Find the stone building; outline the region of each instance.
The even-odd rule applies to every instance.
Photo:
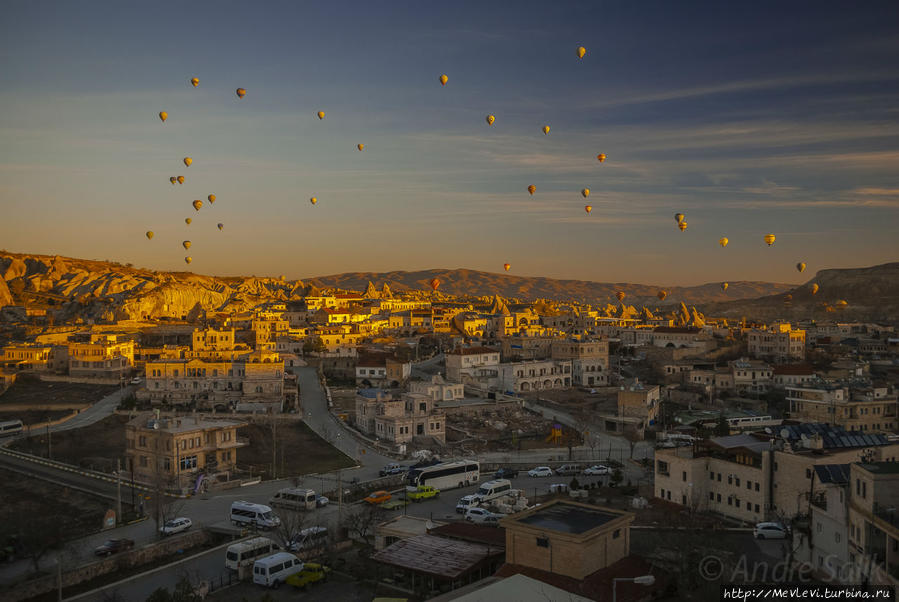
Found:
[[[748,331],[747,336],[748,353],[754,357],[773,359],[780,361],[802,361],[805,357],[806,331],[799,329],[793,329],[789,323],[776,323],[766,330],[760,329],[753,329]]]
[[[605,386],[609,384],[609,355],[608,340],[568,338],[553,340],[551,348],[551,357],[555,360],[566,360],[571,362],[572,386]]]
[[[484,347],[462,347],[449,352],[445,356],[446,378],[451,382],[476,385],[487,388],[494,387],[498,384],[500,357],[500,352],[495,349]]]
[[[826,422],[840,426],[848,430],[891,433],[897,430],[897,411],[899,407],[896,395],[890,393],[887,387],[878,387],[851,388],[844,385],[827,383],[819,380],[785,387],[787,400],[791,417],[805,421]]]
[[[658,418],[660,406],[660,385],[648,385],[639,381],[639,379],[635,379],[618,390],[617,401],[619,416],[639,418],[642,422],[638,430],[642,431],[646,427],[654,424]]]
[[[436,407],[436,401],[429,396],[416,393],[405,393],[396,399],[389,393],[375,389],[361,390],[356,397],[355,425],[365,434],[398,444],[410,443],[414,437],[431,437],[440,442],[445,444],[445,413]]]
[[[498,390],[503,392],[510,391],[515,393],[549,389],[559,389],[571,387],[571,361],[555,360],[536,360],[530,361],[502,364],[498,366],[499,375],[497,384]]]

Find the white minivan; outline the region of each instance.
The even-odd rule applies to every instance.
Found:
[[[502,496],[507,494],[513,489],[510,481],[506,479],[498,479],[483,483],[474,495],[480,505],[488,501]]]
[[[280,525],[280,520],[272,511],[271,507],[265,505],[252,503],[245,501],[234,501],[231,506],[231,520],[234,525],[255,525],[260,528],[267,529],[271,529]]]
[[[268,587],[277,588],[292,575],[301,571],[304,567],[304,563],[292,554],[284,552],[280,552],[256,561],[253,566],[253,583]]]

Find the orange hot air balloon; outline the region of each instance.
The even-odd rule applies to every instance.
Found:
[[[819,286],[817,283],[813,283],[810,288],[811,288],[811,291],[812,295],[815,295],[818,291],[820,287]]]
[[[185,263],[190,264],[192,261],[192,257],[188,256],[184,258]]]
[[[443,74],[439,77],[439,78],[441,85],[445,86],[448,80],[448,79],[447,75]]]
[[[606,159],[606,155],[602,153],[601,152],[598,156],[597,154],[597,158],[600,163],[603,163]]]
[[[317,115],[320,120],[323,120],[325,116],[325,112],[323,111],[318,111]]]
[[[171,177],[170,176],[170,181],[173,186],[177,181],[177,177],[173,177],[175,176]]]
[[[682,232],[686,230],[687,226],[687,222],[686,221],[682,221],[678,223],[678,226],[679,228]]]
[[[773,245],[776,239],[775,235],[773,234],[769,234],[765,235],[764,240],[768,246],[769,246]]]
[[[214,203],[216,199],[216,195],[212,194],[211,194],[207,197],[210,203]]]
[[[237,96],[242,99],[246,94],[246,90],[243,88],[238,88],[236,91]]]
[[[620,303],[626,296],[625,292],[621,291],[617,291],[615,296]]]
[[[199,79],[195,77],[190,80],[190,82],[193,87],[197,87],[199,84]]]
[[[192,243],[190,242],[192,241],[186,240],[182,242],[183,247],[187,250],[191,247]]]
[[[729,285],[727,282],[723,282],[722,284],[721,282],[721,290],[726,292],[727,288],[728,290]]]
[[[357,143],[357,148],[360,152],[361,151],[364,149],[364,144],[360,143],[358,145]]]
[[[800,262],[796,264],[796,266],[797,270],[801,273],[805,270],[806,266],[807,265],[803,262]]]
[[[662,290],[657,293],[658,300],[662,301],[666,298],[668,294],[666,291]]]
[[[439,279],[435,278],[434,278],[429,281],[429,284],[434,291],[436,291],[440,285],[441,283]]]
[[[190,157],[185,157],[183,160],[184,164],[188,167],[192,164],[192,158]]]
[[[148,231],[146,232],[146,236],[148,239],[152,239],[154,235],[154,232],[152,231]]]
[[[527,189],[531,196],[532,195],[534,194],[536,190],[536,186],[534,185],[529,185],[527,188]]]
[[[511,267],[511,264],[507,263],[505,263],[504,266],[503,265],[505,271],[509,271]]]
[[[586,49],[582,46],[577,48],[576,52],[578,59],[582,59],[586,53]]]
[[[590,194],[590,190],[589,188],[586,188],[582,189],[581,193],[584,198],[588,198]]]
[[[203,204],[201,200],[194,200],[192,204],[195,210],[199,211]]]
[[[785,302],[791,302],[793,298],[792,295],[793,294],[787,294],[784,298]]]
[[[178,175],[177,180],[179,184],[183,184],[185,180],[185,177],[183,176],[179,176]]]
[[[311,197],[310,200],[311,204],[315,205],[317,202],[317,198],[315,197]]]
[[[168,116],[167,112],[163,111],[162,111],[159,113],[159,117],[163,123],[165,122]]]
[[[491,126],[494,124],[495,120],[495,116],[493,115],[487,115],[486,120],[487,124]]]
[[[192,218],[186,218],[185,221],[186,224],[189,225],[192,223]]]
[[[542,130],[544,134],[544,135],[548,135],[548,134],[550,130],[550,126],[546,125],[544,126],[543,126]]]
[[[587,213],[589,214],[592,210],[592,206],[590,205],[586,205],[584,208],[586,212]]]

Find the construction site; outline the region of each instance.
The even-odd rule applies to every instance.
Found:
[[[447,415],[446,439],[448,448],[454,453],[462,454],[501,451],[517,451],[555,447],[564,448],[579,446],[584,442],[580,432],[523,409],[515,407],[511,407],[486,412],[480,415]]]

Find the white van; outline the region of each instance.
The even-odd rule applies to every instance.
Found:
[[[272,554],[280,550],[279,545],[270,539],[265,537],[257,537],[231,545],[227,548],[225,560],[225,567],[232,570],[237,571],[242,567],[246,566],[250,566],[258,559]]]
[[[290,542],[288,549],[292,552],[308,551],[322,548],[327,546],[328,540],[328,531],[326,527],[319,526],[315,526],[301,530],[299,534]]]
[[[506,479],[499,479],[486,482],[482,484],[474,495],[480,505],[488,501],[502,496],[508,494],[512,489],[512,485],[510,481]]]
[[[253,564],[253,583],[268,587],[277,588],[290,576],[301,571],[304,567],[304,563],[292,554],[284,552],[280,552],[258,560]]]
[[[231,520],[234,525],[255,525],[260,528],[267,529],[271,529],[280,525],[280,519],[274,514],[269,506],[242,501],[234,501],[231,506]]]
[[[317,497],[314,491],[310,489],[286,488],[278,491],[269,501],[271,507],[281,507],[290,510],[310,510],[316,508],[316,501]]]

